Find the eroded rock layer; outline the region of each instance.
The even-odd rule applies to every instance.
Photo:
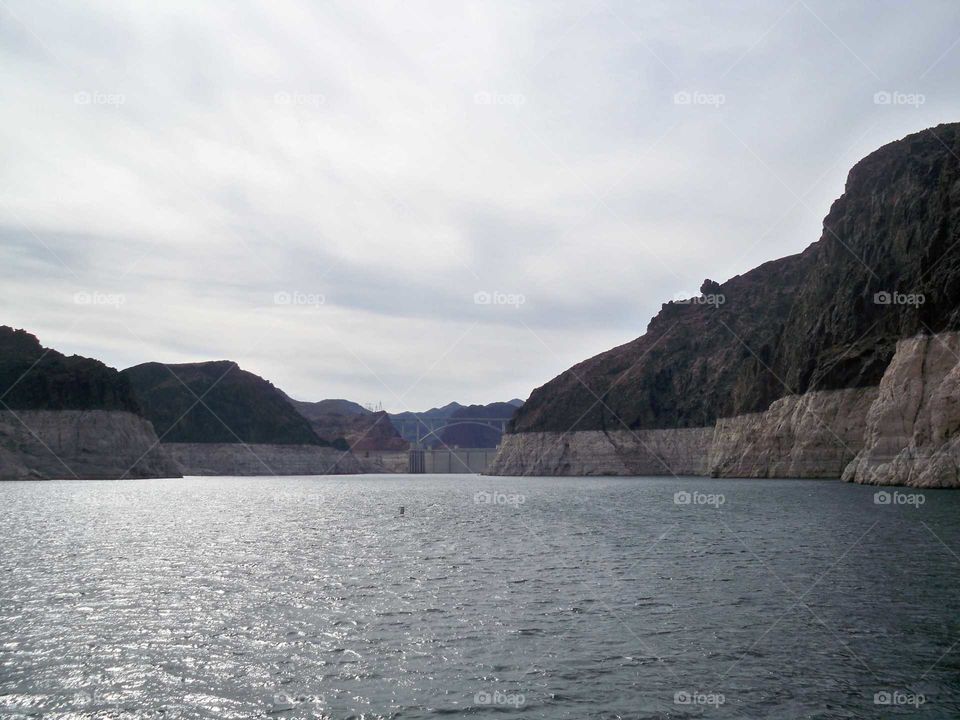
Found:
[[[209,443],[165,443],[164,447],[179,465],[185,475],[225,475],[246,476],[346,474],[364,472],[356,458],[350,453],[327,447],[312,445],[269,444]]]
[[[894,356],[881,381],[876,398],[865,418],[866,427],[864,447],[846,468],[842,479],[867,484],[901,484],[917,487],[960,487],[960,351],[960,333],[943,333],[932,336],[921,336],[901,341]]]
[[[155,477],[181,477],[180,469],[160,445],[149,421],[130,412],[110,410],[19,410],[0,412],[0,479],[109,479]]]
[[[895,353],[878,387],[813,392],[779,398],[767,411],[720,419],[711,427],[610,432],[592,431],[525,433],[507,435],[490,474],[513,475],[709,475],[717,477],[771,478],[776,477],[837,478],[860,483],[922,487],[960,487],[960,332],[911,337],[897,343]]]

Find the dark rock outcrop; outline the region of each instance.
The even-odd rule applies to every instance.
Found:
[[[243,370],[233,361],[208,362],[168,365],[152,362],[125,369],[123,374],[130,382],[146,417],[150,419],[162,441],[168,443],[250,443],[329,446],[317,436],[307,420],[293,408],[284,394],[270,383],[254,374]]]
[[[52,349],[42,347],[37,337],[23,330],[16,330],[8,326],[0,326],[0,397],[8,410],[116,410],[137,413],[139,409],[133,390],[127,378],[98,360],[74,355],[68,357]]]

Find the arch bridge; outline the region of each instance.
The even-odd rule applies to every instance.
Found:
[[[493,429],[501,435],[506,431],[511,418],[456,417],[450,418],[414,418],[393,419],[393,423],[403,437],[413,443],[418,447],[432,437],[439,439],[441,432],[447,428],[463,425],[474,425]]]

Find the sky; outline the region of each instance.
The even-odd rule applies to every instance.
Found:
[[[520,398],[577,362],[641,335],[664,301],[694,295],[705,277],[723,281],[768,260],[798,252],[820,237],[822,221],[854,162],[885,143],[943,122],[960,121],[960,5],[953,0],[884,1],[634,2],[298,1],[135,2],[0,0],[0,281],[1,323],[27,329],[59,351],[96,357],[114,367],[230,358],[301,400],[341,397],[395,411]]]

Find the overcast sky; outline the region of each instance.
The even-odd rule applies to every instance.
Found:
[[[182,362],[231,358],[300,399],[343,397],[396,410],[522,397],[577,361],[639,336],[662,302],[695,292],[706,276],[721,281],[770,259],[797,252],[819,238],[821,222],[852,164],[882,144],[938,123],[960,120],[960,2],[940,1],[578,2],[336,1],[131,2],[3,0],[0,4],[0,216],[2,323],[30,329],[47,347],[97,357],[120,369],[144,361]]]

